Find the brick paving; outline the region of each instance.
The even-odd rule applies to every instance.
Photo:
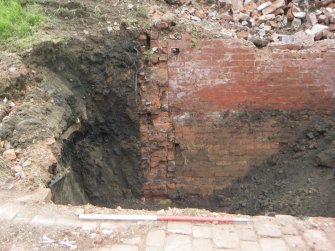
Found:
[[[246,223],[236,223],[226,224],[174,222],[147,222],[145,231],[129,231],[129,226],[138,225],[137,222],[86,221],[79,220],[77,214],[77,207],[56,206],[51,203],[41,203],[36,206],[36,202],[30,203],[26,201],[15,200],[0,205],[0,220],[11,222],[18,225],[23,224],[37,225],[45,228],[78,229],[85,231],[99,231],[113,235],[119,231],[126,231],[125,237],[111,244],[102,245],[92,250],[149,251],[173,251],[177,250],[182,251],[238,250],[257,251],[311,250],[328,251],[335,250],[335,218],[328,218],[316,217],[299,219],[295,217],[284,215],[278,215],[274,217],[260,216],[250,217],[255,221]],[[143,211],[133,211],[137,213],[146,213]],[[112,209],[103,209],[107,211]]]

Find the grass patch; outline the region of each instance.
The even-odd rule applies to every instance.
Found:
[[[23,6],[21,5],[19,0],[0,0],[0,39],[3,41],[14,38],[22,38],[30,36],[33,32],[37,25],[47,18],[40,13],[40,7],[36,4],[29,2]]]

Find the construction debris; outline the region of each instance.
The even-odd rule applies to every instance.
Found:
[[[228,28],[233,31],[231,36],[240,38],[251,41],[256,41],[263,40],[262,44],[266,45],[271,42],[286,42],[279,39],[281,37],[303,31],[314,40],[327,39],[334,39],[335,19],[335,0],[321,0],[317,1],[305,0],[277,0],[267,1],[263,0],[259,1],[251,0],[229,0],[207,1],[165,1],[169,4],[172,4],[167,12],[157,11],[157,6],[153,6],[153,12],[155,17],[153,26],[160,30],[173,29],[173,27],[179,23],[184,25],[191,23],[193,28],[190,29],[189,33],[196,30],[198,34],[200,30],[209,31],[216,37],[228,36],[221,28]],[[290,42],[295,42],[294,37]],[[195,30],[193,26],[198,27]],[[167,15],[169,17],[167,22]]]

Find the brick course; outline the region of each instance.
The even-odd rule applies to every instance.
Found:
[[[334,107],[335,79],[335,51],[330,41],[321,41],[312,49],[301,49],[294,46],[272,46],[268,48],[259,49],[236,40],[214,39],[212,40],[198,40],[194,49],[188,40],[151,41],[151,46],[159,48],[152,62],[148,61],[149,71],[140,75],[141,107],[142,165],[147,181],[144,186],[145,196],[150,197],[169,196],[173,198],[190,194],[211,195],[214,190],[226,187],[236,178],[247,174],[251,167],[260,163],[294,140],[313,119],[314,114],[327,116]],[[179,53],[172,53],[171,48],[179,48]]]

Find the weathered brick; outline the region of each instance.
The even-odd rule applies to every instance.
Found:
[[[255,130],[255,126],[243,127],[236,131],[220,128],[221,119],[214,119],[206,115],[232,109],[236,111],[245,110],[283,110],[296,111],[306,109],[314,111],[328,112],[335,105],[335,101],[333,93],[335,73],[332,68],[335,60],[331,51],[320,52],[316,45],[316,50],[304,49],[296,51],[284,46],[285,50],[258,50],[234,40],[214,39],[216,40],[198,40],[196,48],[191,48],[189,41],[185,40],[163,41],[155,41],[153,45],[161,48],[159,55],[163,54],[168,62],[151,68],[152,73],[142,90],[141,95],[144,103],[151,101],[150,107],[159,107],[164,104],[168,104],[167,118],[161,114],[152,115],[154,126],[147,125],[146,118],[142,122],[148,130],[141,130],[141,139],[149,146],[159,144],[165,147],[165,153],[148,152],[143,154],[147,159],[142,162],[144,168],[154,170],[146,174],[147,181],[145,191],[147,196],[167,194],[169,189],[163,186],[157,186],[158,180],[163,181],[168,178],[176,178],[179,183],[178,188],[202,194],[210,194],[215,189],[223,189],[231,183],[233,178],[245,175],[250,167],[258,164],[279,150],[282,141],[290,141],[295,135],[294,130],[288,127],[284,128],[274,127],[270,125],[262,125],[263,130],[271,129],[271,135],[264,141],[260,142],[256,141],[257,136],[262,137],[262,132],[257,132],[254,139],[242,130]],[[180,143],[184,147],[183,156],[189,156],[187,160],[194,159],[199,156],[199,149],[208,149],[207,157],[204,156],[198,164],[194,163],[182,167],[177,160],[176,165],[167,172],[168,165],[162,163],[174,160],[175,149],[166,150],[169,140]],[[186,119],[173,120],[174,113],[193,114]],[[282,228],[285,234],[296,235],[295,226],[288,228]],[[231,152],[225,155],[220,153],[224,149],[220,145],[229,145]],[[242,135],[238,138],[231,139],[223,138],[219,135]],[[216,176],[218,182],[209,183],[206,179]],[[181,49],[178,55],[170,52],[173,47]],[[280,139],[269,139],[280,135],[283,131],[288,133]],[[186,178],[199,178],[189,182]],[[221,177],[229,177],[222,182]],[[204,168],[211,165],[216,168]],[[229,159],[232,154],[236,159]],[[163,53],[163,48],[167,54]]]

